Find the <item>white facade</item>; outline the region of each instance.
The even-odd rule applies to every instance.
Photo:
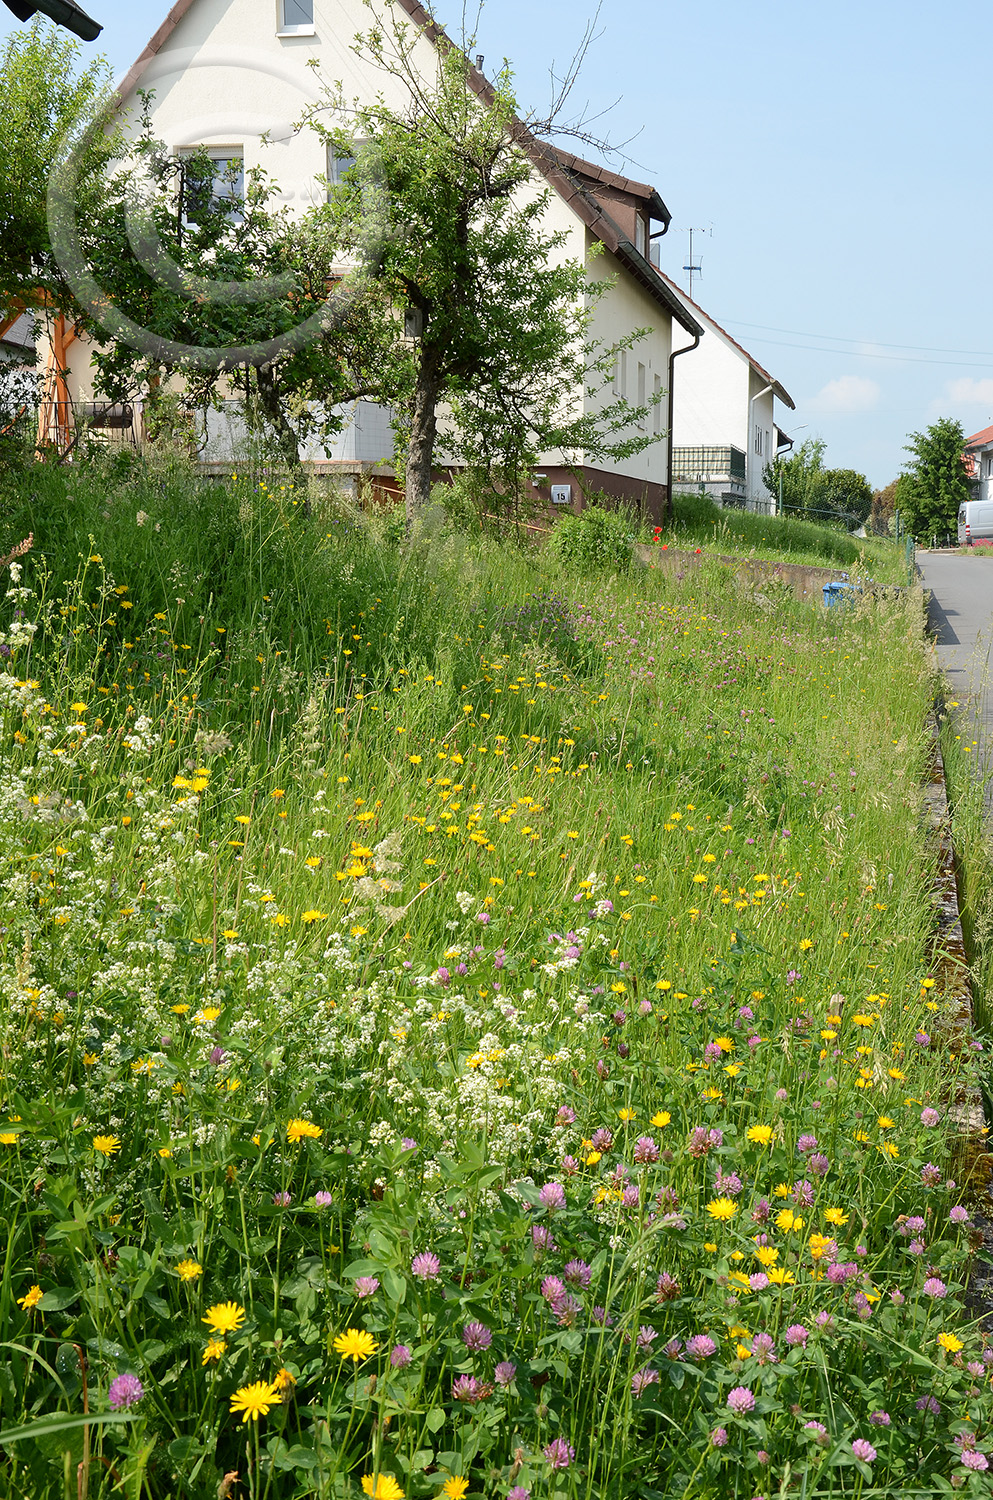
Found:
[[[742,498],[749,509],[763,510],[773,502],[762,481],[762,472],[776,456],[775,402],[777,398],[792,410],[795,404],[784,388],[683,291],[665,278],[703,325],[707,335],[696,349],[675,360],[673,411],[673,449],[734,448],[746,455]]]
[[[173,153],[203,145],[221,161],[225,152],[248,168],[262,167],[278,185],[281,201],[298,213],[322,202],[327,188],[318,180],[330,171],[324,145],[312,130],[294,128],[305,110],[319,99],[323,81],[341,83],[344,99],[371,101],[379,95],[399,110],[410,103],[402,83],[353,49],[353,42],[376,18],[359,0],[241,0],[179,0],[121,87],[121,112],[130,130],[136,130],[140,107],[137,90],[152,93],[152,130]],[[591,234],[588,219],[598,211],[592,199],[553,177],[545,227],[564,236],[559,256],[589,262],[591,274],[614,283],[596,305],[594,334],[607,345],[641,327],[651,330],[627,355],[626,397],[636,404],[642,390],[650,397],[666,388],[672,333],[672,296],[637,264],[634,272],[613,252],[589,258],[601,230]],[[668,479],[667,443],[663,440],[636,457],[601,468],[627,484],[665,485]],[[418,8],[403,0],[386,0],[413,43],[413,59],[429,84],[437,77],[438,51],[418,25]],[[383,459],[382,424],[358,419],[337,448],[359,445],[354,456],[374,461]],[[81,339],[72,350],[69,382],[75,399],[92,395],[87,346]],[[212,424],[211,445],[215,457],[238,424],[230,418]],[[546,466],[583,465],[585,454],[547,454]],[[526,191],[542,191],[548,184],[538,172]],[[663,438],[664,416],[648,420]],[[589,401],[578,389],[564,399]]]

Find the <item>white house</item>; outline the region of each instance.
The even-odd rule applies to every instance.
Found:
[[[219,162],[262,166],[279,183],[284,201],[300,213],[320,201],[325,190],[318,179],[339,169],[315,133],[292,128],[307,106],[319,98],[321,79],[341,82],[345,97],[371,100],[379,95],[398,108],[407,102],[399,81],[353,50],[354,37],[374,20],[362,0],[178,0],[120,86],[120,113],[131,126],[137,118],[139,90],[153,94],[151,118],[154,131],[175,153],[204,145]],[[608,345],[636,329],[649,328],[648,335],[618,360],[613,389],[638,405],[669,389],[674,324],[695,339],[703,332],[698,315],[649,262],[651,239],[668,228],[670,213],[654,189],[549,147],[522,131],[522,143],[534,164],[540,185],[552,188],[545,226],[564,235],[561,256],[589,263],[591,277],[611,279],[610,290],[596,303],[594,335]],[[630,460],[593,467],[579,455],[545,454],[535,488],[548,499],[580,507],[588,489],[636,502],[658,517],[668,495],[669,470],[664,403],[655,408],[654,431],[661,439]],[[309,454],[318,469],[380,469],[391,450],[388,421],[366,402],[332,451]],[[416,0],[383,0],[377,8],[407,25],[414,35],[413,57],[427,81],[436,76],[438,29]],[[86,340],[80,338],[68,353],[69,387],[74,400],[92,400]],[[207,455],[222,460],[239,426],[236,412],[213,424]],[[493,96],[482,71],[471,69],[472,86],[484,101]],[[575,391],[574,400],[591,401],[586,391]]]
[[[673,490],[704,490],[720,504],[764,511],[774,503],[762,480],[763,469],[789,441],[776,425],[775,400],[794,410],[796,405],[784,387],[676,284],[659,272],[666,285],[705,330],[707,336],[678,362],[673,392]]]
[[[963,456],[966,469],[973,482],[976,500],[993,500],[993,425],[973,435],[966,440]]]

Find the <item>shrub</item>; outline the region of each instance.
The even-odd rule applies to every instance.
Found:
[[[636,526],[630,514],[622,510],[610,510],[598,502],[588,503],[580,514],[564,514],[553,529],[549,545],[552,555],[576,570],[626,572],[630,566],[632,546],[636,538]]]

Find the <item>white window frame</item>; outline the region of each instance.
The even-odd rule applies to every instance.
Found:
[[[637,398],[636,405],[640,408],[647,406],[647,366],[643,363],[638,361],[637,370]],[[643,414],[638,421],[638,426],[643,431],[647,429],[647,415]]]
[[[317,35],[313,17],[314,13],[314,4],[312,0],[310,5],[311,17],[310,22],[287,22],[285,18],[286,12],[286,0],[277,0],[278,16],[277,36],[283,37],[312,36]],[[298,3],[306,3],[306,0],[298,0]]]
[[[327,152],[327,180],[330,189],[342,182],[343,175],[354,166],[363,147],[367,144],[364,140],[356,139],[353,145],[353,154],[348,156],[337,156],[333,147],[329,145]]]
[[[755,424],[754,441],[753,445],[754,451],[757,456],[763,456],[764,448],[764,437],[763,430],[760,424]]]
[[[653,414],[653,429],[654,435],[659,436],[662,430],[662,377],[656,374],[654,378],[653,387],[654,405]]]

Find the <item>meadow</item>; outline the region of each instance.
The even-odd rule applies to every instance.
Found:
[[[651,572],[588,572],[436,524],[401,551],[382,520],[250,475],[210,488],[176,469],[102,464],[24,474],[0,486],[6,596],[0,620],[0,1022],[3,1039],[0,1494],[51,1500],[308,1500],[494,1497],[505,1500],[988,1494],[992,1342],[966,1307],[976,1212],[949,1111],[983,1077],[983,1043],[934,985],[933,850],[920,815],[933,677],[914,593],[827,611],[784,597],[759,610],[718,571],[674,584]]]

